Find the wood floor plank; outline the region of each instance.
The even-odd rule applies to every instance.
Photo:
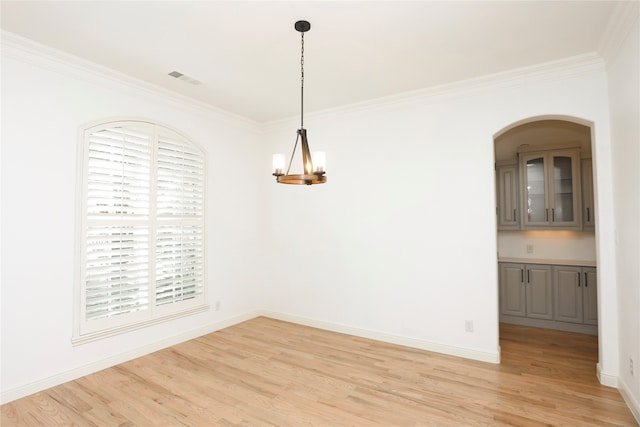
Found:
[[[448,356],[260,317],[3,405],[0,420],[2,426],[298,426],[615,426],[638,426],[618,391],[598,384],[595,371],[598,350],[597,338],[592,336],[501,324],[501,364],[497,365]]]

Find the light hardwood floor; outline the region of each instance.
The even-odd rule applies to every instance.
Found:
[[[592,336],[501,324],[502,363],[498,366],[335,333],[261,317],[105,370],[4,405],[0,408],[2,426],[228,426],[501,426],[637,426],[617,390],[599,385],[596,378],[597,339]]]

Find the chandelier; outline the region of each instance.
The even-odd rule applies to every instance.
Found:
[[[296,139],[289,163],[285,174],[284,170],[285,164],[285,155],[276,153],[273,157],[273,173],[278,183],[286,184],[307,185],[322,184],[326,182],[325,169],[326,158],[324,152],[316,152],[311,156],[309,148],[306,129],[304,129],[303,121],[304,101],[304,33],[310,30],[310,23],[306,21],[297,21],[294,26],[297,31],[301,33],[301,123],[300,127],[297,131]],[[301,140],[301,145],[303,168],[303,174],[290,174],[291,165],[293,160],[298,143]]]

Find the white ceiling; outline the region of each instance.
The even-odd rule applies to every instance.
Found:
[[[224,1],[1,1],[1,27],[8,31],[259,122],[267,122],[300,114],[300,34],[293,29],[294,21],[302,19],[310,21],[312,28],[305,36],[305,112],[321,110],[430,87],[596,51],[617,2],[609,1],[374,1]],[[166,75],[174,69],[203,82],[193,85]]]

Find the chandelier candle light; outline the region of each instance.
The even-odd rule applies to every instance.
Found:
[[[294,26],[297,31],[301,33],[301,125],[297,132],[296,140],[286,172],[284,174],[285,162],[285,155],[276,153],[273,157],[273,173],[278,183],[287,184],[307,185],[322,184],[326,182],[325,169],[326,158],[324,152],[315,152],[312,159],[309,148],[306,130],[303,125],[304,87],[304,33],[310,30],[310,23],[306,21],[297,21]],[[299,139],[301,142],[303,169],[303,174],[290,174],[291,165]]]

